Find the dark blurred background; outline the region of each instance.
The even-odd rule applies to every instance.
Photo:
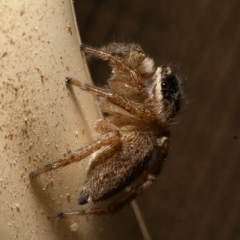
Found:
[[[183,81],[185,96],[185,103],[179,116],[176,125],[172,126],[171,148],[169,157],[163,169],[154,186],[146,193],[137,199],[150,233],[153,239],[183,240],[213,240],[240,239],[240,78],[239,74],[240,70],[240,1],[236,0],[226,1],[208,0],[198,1],[162,0],[158,1],[148,0],[102,0],[77,0],[75,4],[82,42],[95,46],[101,46],[113,41],[119,42],[136,42],[140,44],[147,54],[153,58],[157,65],[172,63],[178,65]],[[105,69],[106,64],[98,61],[90,65],[91,73],[94,81],[98,84],[110,74]]]

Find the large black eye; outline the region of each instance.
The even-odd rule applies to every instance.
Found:
[[[162,89],[166,89],[167,87],[167,82],[165,81],[164,80],[161,84]]]
[[[175,93],[179,90],[178,82],[175,76],[174,75],[170,75],[170,76],[165,77],[167,78],[162,79],[161,87],[162,87],[163,94],[169,96],[169,95],[173,95]]]

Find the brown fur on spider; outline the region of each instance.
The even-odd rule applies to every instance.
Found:
[[[99,138],[87,145],[71,153],[66,157],[55,162],[33,171],[29,174],[30,178],[34,178],[43,173],[82,160],[92,154],[89,165],[86,180],[81,189],[78,201],[80,205],[90,202],[95,202],[109,198],[120,192],[130,186],[137,179],[142,179],[142,182],[132,187],[129,191],[125,192],[111,204],[104,208],[83,209],[75,211],[65,212],[60,213],[58,217],[74,216],[72,215],[107,214],[114,213],[147,189],[151,186],[159,172],[162,164],[167,157],[169,133],[168,129],[173,119],[180,108],[181,98],[181,86],[180,81],[170,66],[163,66],[155,68],[153,60],[145,54],[139,45],[133,44],[113,43],[99,49],[97,49],[87,46],[81,46],[81,50],[91,56],[99,58],[109,62],[112,69],[112,73],[105,88],[101,88],[84,84],[72,78],[66,78],[66,83],[76,86],[97,96],[97,99],[102,112],[106,113],[104,118],[97,121],[95,125],[95,129],[99,134]]]

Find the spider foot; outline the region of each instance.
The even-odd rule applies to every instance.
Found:
[[[67,84],[71,84],[71,83],[73,79],[70,77],[65,77],[65,81]]]

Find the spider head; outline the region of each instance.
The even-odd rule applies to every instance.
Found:
[[[153,78],[154,80],[154,86],[153,90],[154,100],[157,103],[155,108],[160,116],[161,119],[165,120],[169,120],[173,118],[180,109],[181,97],[182,93],[180,81],[178,77],[176,76],[171,68],[167,66],[160,66],[162,67],[158,67]]]
[[[173,74],[172,69],[166,66],[162,66],[161,69],[162,69],[161,74],[161,91],[163,98],[164,99],[169,102],[172,106],[173,116],[180,110],[180,104],[181,92],[181,88],[179,80],[176,76],[176,75]]]

